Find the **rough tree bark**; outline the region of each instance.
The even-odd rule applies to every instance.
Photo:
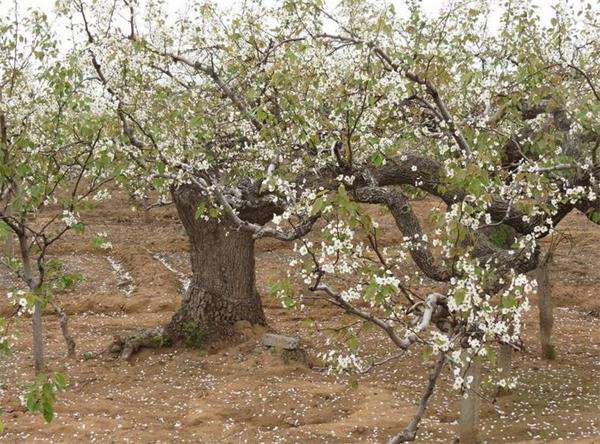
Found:
[[[552,258],[552,252],[548,251],[536,270],[536,277],[538,286],[537,290],[538,296],[539,320],[541,349],[543,359],[553,360],[556,356],[555,348],[551,342],[551,337],[553,326],[553,307],[551,299],[551,286],[549,282],[548,268]]]
[[[192,271],[192,281],[180,308],[174,315],[165,329],[166,334],[173,339],[183,338],[190,324],[195,325],[205,334],[211,336],[227,336],[236,322],[244,320],[254,324],[265,324],[265,319],[260,299],[255,286],[255,267],[254,240],[251,233],[237,229],[224,220],[219,221],[212,219],[206,221],[196,217],[196,211],[201,198],[192,188],[181,188],[173,193],[174,201],[190,242],[190,256]],[[248,213],[240,215],[247,219],[256,219],[256,215]]]
[[[191,186],[182,186],[172,191],[174,202],[189,239],[192,274],[191,283],[179,309],[167,324],[123,338],[117,337],[108,351],[120,354],[121,359],[127,359],[141,347],[159,347],[168,342],[189,339],[191,335],[198,339],[207,341],[230,336],[234,331],[234,324],[240,321],[247,321],[253,324],[266,324],[261,301],[255,286],[255,240],[251,232],[238,229],[223,215],[220,220],[213,218],[204,220],[196,215],[199,204],[204,200],[202,194]],[[239,212],[239,216],[249,222],[263,224],[270,220],[275,210],[272,206],[262,205],[253,206],[249,201]]]

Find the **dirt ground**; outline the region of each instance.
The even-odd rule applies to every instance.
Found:
[[[178,305],[188,272],[186,237],[172,208],[159,209],[149,217],[132,210],[128,202],[105,204],[100,210],[83,216],[88,225],[86,235],[71,235],[52,252],[70,270],[83,272],[87,280],[57,298],[67,310],[78,347],[76,359],[67,359],[57,319],[51,312],[44,316],[47,362],[51,371],[62,371],[69,377],[69,387],[56,404],[57,418],[47,426],[39,415],[26,412],[16,398],[31,377],[29,318],[19,318],[12,327],[21,333],[11,357],[0,361],[1,404],[6,428],[0,442],[63,442],[318,443],[383,442],[406,425],[425,386],[426,374],[419,351],[357,378],[359,384],[349,383],[351,377],[327,373],[258,346],[264,329],[257,327],[240,328],[240,339],[234,344],[221,344],[199,350],[180,345],[159,350],[144,350],[127,363],[101,354],[116,336],[166,322]],[[556,307],[555,336],[558,359],[552,362],[541,361],[537,336],[537,311],[532,309],[527,318],[526,351],[515,356],[512,371],[520,376],[518,388],[495,403],[483,401],[480,437],[486,442],[600,442],[600,230],[579,214],[572,214],[560,225],[571,241],[560,246],[550,275]],[[301,322],[300,313],[282,308],[279,302],[267,296],[267,284],[285,275],[286,264],[292,255],[291,246],[272,241],[260,241],[257,250],[257,279],[270,328],[282,333],[299,336],[310,357],[325,349],[330,327],[340,325],[340,312],[318,300],[308,305],[306,311],[315,322],[313,327]],[[423,420],[418,442],[452,442],[457,433],[457,395],[449,389],[446,373]],[[384,356],[393,350],[383,336],[373,330],[361,344],[361,350]],[[106,231],[115,248],[107,253],[91,246],[89,234]],[[386,242],[391,244],[398,236],[389,219],[381,217]],[[0,273],[0,295],[12,284],[4,269]],[[433,202],[423,201],[416,204],[420,212],[426,212]]]

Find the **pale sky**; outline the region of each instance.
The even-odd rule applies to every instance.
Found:
[[[24,10],[32,6],[40,8],[48,12],[52,11],[55,0],[16,0],[20,9]],[[544,23],[548,23],[553,14],[552,4],[555,2],[552,0],[532,0],[537,7],[541,18]],[[422,4],[424,8],[430,15],[434,15],[438,12],[442,5],[446,4],[445,0],[422,0]],[[191,1],[189,0],[169,0],[169,5],[174,11],[178,11]],[[0,0],[0,10],[6,9],[14,4],[15,0]],[[235,5],[238,0],[217,0],[218,4],[228,7]],[[399,11],[403,9],[404,0],[381,0],[396,5]],[[334,5],[337,0],[327,0],[327,3]],[[496,4],[501,3],[497,0],[489,0]],[[499,6],[497,17],[501,13]],[[492,24],[492,29],[497,27]],[[575,0],[570,0],[570,2],[575,2]]]

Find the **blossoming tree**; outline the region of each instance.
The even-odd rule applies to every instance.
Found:
[[[52,298],[53,291],[72,285],[77,279],[76,275],[64,272],[59,261],[48,257],[52,246],[71,230],[82,231],[84,226],[77,218],[77,211],[95,198],[105,196],[103,188],[111,181],[115,170],[103,139],[103,118],[93,112],[91,99],[86,93],[85,79],[75,58],[59,54],[56,39],[44,15],[36,10],[27,11],[27,15],[21,18],[16,10],[0,18],[0,191],[0,236],[16,240],[14,249],[6,249],[0,258],[0,263],[23,283],[7,294],[16,306],[13,316],[28,312],[32,315],[34,368],[37,374],[44,370],[42,326],[42,310],[49,305],[57,312],[70,355],[74,355],[75,343],[69,332],[66,314]],[[2,336],[2,344],[7,346],[8,337]]]
[[[524,274],[538,266],[538,240],[553,232],[557,224],[574,209],[582,211],[594,224],[600,222],[598,191],[599,108],[598,79],[598,13],[590,3],[576,15],[560,4],[549,26],[542,26],[532,6],[524,2],[508,2],[497,34],[487,30],[490,14],[488,2],[459,2],[431,20],[412,4],[408,18],[398,17],[391,8],[378,8],[374,2],[346,2],[335,12],[327,12],[319,2],[294,3],[299,15],[306,14],[305,31],[313,38],[324,42],[330,52],[353,48],[343,57],[345,70],[355,69],[357,90],[363,90],[352,106],[365,111],[353,125],[353,136],[342,140],[350,179],[338,192],[324,197],[319,207],[328,223],[323,229],[323,240],[318,246],[306,241],[299,247],[306,282],[311,282],[310,289],[347,312],[381,328],[399,351],[383,359],[362,362],[356,354],[329,353],[325,356],[343,367],[357,367],[364,370],[402,356],[412,345],[422,344],[438,357],[415,417],[391,442],[414,440],[420,419],[445,361],[453,366],[455,388],[468,391],[474,376],[470,369],[481,360],[494,360],[493,343],[521,349],[521,318],[536,283]],[[377,228],[355,201],[387,206],[404,238],[403,244],[381,248],[377,240]],[[444,205],[432,207],[431,216],[438,226],[426,234],[408,196],[414,189],[442,201]],[[390,132],[378,117],[390,118],[389,109],[400,110],[401,128]],[[374,167],[355,162],[356,151],[371,152]],[[359,104],[378,101],[374,116]],[[436,284],[439,291],[422,294],[422,288]],[[357,349],[356,334],[350,331],[350,348]],[[407,272],[409,257],[418,273]],[[313,25],[326,22],[334,31]],[[374,134],[379,146],[372,152]]]
[[[225,335],[236,321],[265,322],[254,282],[254,241],[264,235],[292,241],[308,233],[320,217],[321,242],[302,241],[298,246],[300,272],[312,291],[364,323],[377,325],[398,351],[380,360],[332,351],[325,356],[341,366],[363,370],[402,357],[410,348],[422,346],[437,359],[414,420],[392,442],[412,440],[444,364],[452,365],[457,390],[470,389],[469,369],[481,359],[493,360],[495,343],[521,349],[521,320],[536,283],[525,275],[538,266],[538,240],[550,234],[566,215],[576,208],[594,222],[600,221],[598,190],[598,64],[598,22],[592,6],[577,17],[559,6],[554,21],[542,27],[530,3],[508,1],[498,32],[489,31],[490,6],[484,1],[458,2],[431,20],[411,1],[407,18],[375,1],[348,1],[329,12],[320,0],[278,2],[275,6],[247,3],[236,14],[222,14],[211,2],[190,7],[184,16],[170,19],[161,2],[65,2],[86,37],[91,70],[102,88],[104,105],[116,115],[130,164],[125,173],[139,193],[157,192],[173,199],[190,240],[193,282],[180,308],[169,324],[126,341],[122,353],[127,357],[139,346],[152,344],[157,334],[176,339],[190,321],[196,323],[208,334]],[[376,223],[362,203],[386,207],[403,237],[403,243],[382,248]],[[426,232],[410,201],[414,192],[439,201],[430,211],[435,227]],[[355,325],[350,327],[350,349],[357,349]],[[283,284],[278,291],[286,302],[292,300]]]
[[[181,307],[169,324],[131,338],[123,345],[122,356],[127,357],[141,345],[152,346],[158,338],[176,340],[182,337],[190,324],[197,325],[208,337],[227,335],[237,321],[266,322],[255,286],[254,246],[256,239],[263,237],[293,240],[307,233],[318,218],[319,212],[311,211],[319,190],[343,171],[335,160],[340,157],[337,130],[317,115],[331,91],[344,87],[342,78],[333,83],[321,66],[324,54],[318,54],[304,41],[301,28],[291,22],[293,11],[287,9],[246,7],[234,15],[223,16],[214,5],[207,4],[191,7],[187,15],[172,22],[166,21],[162,2],[148,2],[144,5],[74,2],[65,2],[65,9],[87,37],[86,45],[91,71],[102,88],[104,105],[114,112],[126,144],[119,154],[130,160],[130,166],[124,173],[138,195],[157,191],[163,201],[173,199],[189,238],[193,279]],[[283,219],[287,222],[279,227],[268,222]],[[120,25],[114,17],[128,17]]]

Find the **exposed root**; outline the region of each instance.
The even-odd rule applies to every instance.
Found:
[[[70,358],[75,355],[76,343],[73,337],[70,333],[68,325],[68,316],[64,310],[56,303],[52,302],[51,304],[59,318],[59,323],[65,342],[67,349],[67,354]]]
[[[127,360],[141,348],[160,348],[169,345],[171,342],[170,336],[166,334],[164,327],[160,326],[152,329],[141,331],[136,334],[126,337],[115,337],[115,341],[111,345],[108,350],[112,354],[118,354],[120,359]]]

